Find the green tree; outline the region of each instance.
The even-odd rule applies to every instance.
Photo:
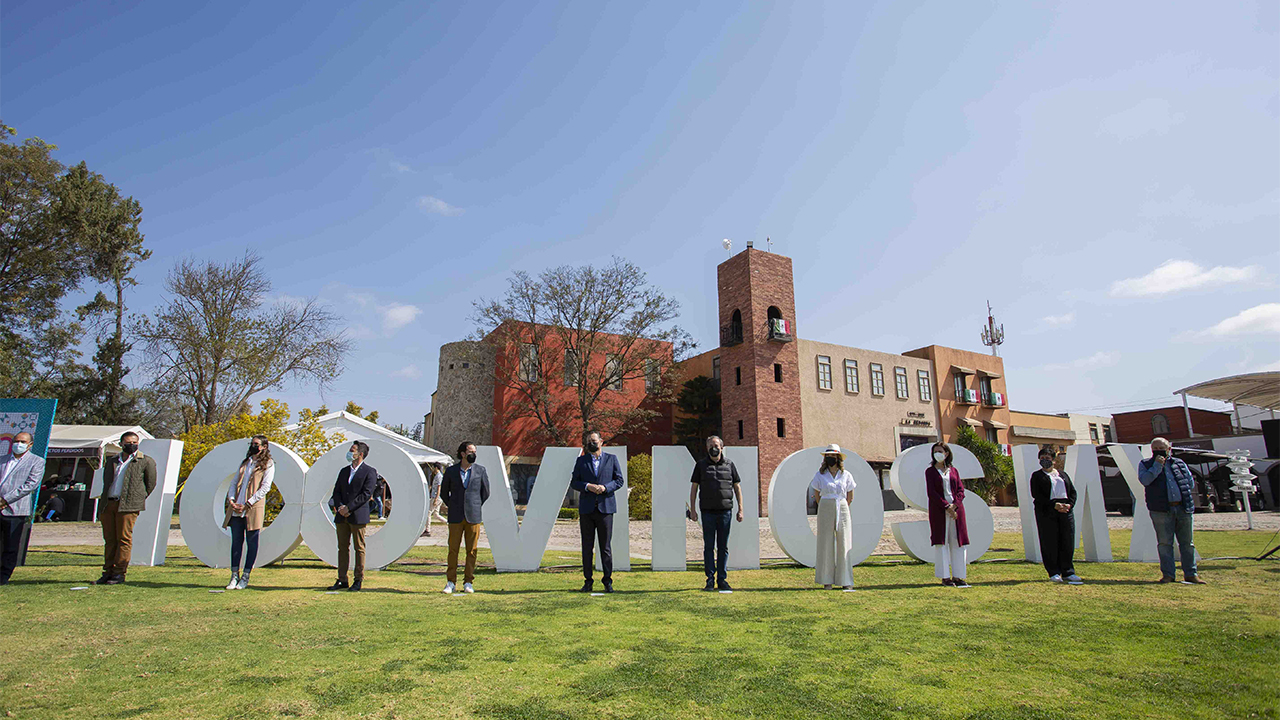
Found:
[[[971,426],[961,425],[954,438],[954,442],[969,450],[973,453],[982,466],[984,475],[983,479],[969,479],[965,481],[966,488],[978,494],[989,503],[994,501],[995,495],[1000,489],[1009,485],[1014,479],[1012,460],[1002,453],[1000,446],[978,436]]]
[[[652,457],[647,454],[632,455],[628,460],[627,483],[629,490],[627,498],[630,519],[651,520],[652,486]]]
[[[357,404],[353,401],[348,401],[344,410],[348,413],[355,415],[376,424],[379,416],[379,412],[375,410],[365,415],[363,407]]]
[[[185,479],[203,456],[218,445],[232,440],[264,434],[272,442],[290,448],[309,464],[313,463],[328,450],[347,441],[342,433],[326,433],[317,420],[327,412],[326,407],[316,411],[304,408],[299,414],[299,420],[295,429],[285,430],[291,416],[287,403],[269,398],[261,401],[259,414],[244,413],[220,422],[192,427],[177,437],[185,442],[179,477]]]
[[[721,433],[721,406],[720,393],[711,377],[700,375],[692,378],[684,383],[676,399],[676,407],[683,417],[676,420],[673,429],[677,442],[686,446],[696,458],[705,450],[706,437]]]
[[[387,429],[416,442],[422,442],[422,433],[424,425],[422,422],[418,422],[414,426],[410,427],[402,424],[390,425],[382,425]]]

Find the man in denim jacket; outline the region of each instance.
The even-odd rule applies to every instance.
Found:
[[[1160,583],[1174,583],[1176,569],[1173,547],[1174,539],[1178,542],[1185,582],[1196,584],[1206,584],[1197,574],[1193,539],[1194,479],[1188,466],[1181,460],[1170,455],[1171,445],[1167,439],[1158,436],[1151,443],[1153,457],[1139,463],[1139,480],[1145,487],[1145,501],[1157,535],[1158,552],[1162,575]]]

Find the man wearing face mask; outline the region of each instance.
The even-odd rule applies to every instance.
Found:
[[[364,462],[369,453],[369,446],[361,441],[354,441],[345,456],[349,465],[339,471],[330,503],[336,513],[334,518],[338,548],[338,579],[328,590],[338,590],[361,591],[364,572],[366,527],[370,518],[370,500],[374,492],[378,475],[376,469]],[[353,581],[348,585],[348,568],[351,544],[355,549],[355,561],[352,573]]]
[[[447,506],[447,519],[449,531],[446,585],[442,592],[451,595],[456,587],[459,548],[465,538],[466,552],[463,592],[474,593],[473,584],[478,552],[478,532],[483,521],[482,506],[490,496],[489,482],[486,469],[476,463],[476,446],[466,440],[457,447],[458,462],[445,470],[441,486],[440,497],[443,504]]]
[[[597,539],[600,546],[604,592],[613,593],[611,540],[614,515],[617,511],[615,493],[623,487],[624,481],[617,456],[602,452],[603,443],[599,432],[593,431],[587,435],[584,454],[577,459],[569,486],[579,492],[579,520],[581,537],[584,583],[581,592],[593,591],[594,550]]]
[[[0,585],[7,585],[17,564],[23,532],[32,513],[33,493],[39,486],[44,472],[45,460],[31,451],[32,437],[28,432],[19,432],[12,440],[9,452],[0,458]]]
[[[1156,532],[1161,573],[1160,583],[1170,583],[1176,581],[1173,545],[1175,538],[1178,542],[1185,582],[1192,584],[1206,584],[1197,571],[1193,540],[1194,480],[1190,470],[1182,460],[1170,456],[1171,445],[1167,439],[1158,436],[1151,443],[1153,457],[1139,463],[1139,480],[1144,486],[1145,501]]]
[[[133,432],[125,432],[120,439],[121,453],[103,468],[103,480],[99,515],[104,537],[104,573],[95,583],[102,585],[124,584],[130,560],[133,528],[139,514],[145,509],[146,501],[158,481],[155,461],[138,450],[139,436]]]
[[[736,497],[738,509],[735,520],[742,523],[744,516],[739,474],[733,462],[724,457],[722,439],[712,435],[706,442],[708,454],[697,462],[691,477],[690,508],[700,508],[702,512],[704,543],[704,570],[706,578],[705,591],[732,589],[727,580],[728,538],[731,526],[730,519]],[[697,523],[697,510],[691,510],[691,518]],[[702,501],[697,502],[699,493]]]

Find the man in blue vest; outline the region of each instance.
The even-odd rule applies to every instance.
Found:
[[[1198,575],[1193,541],[1194,479],[1188,466],[1180,459],[1171,456],[1171,444],[1166,438],[1158,437],[1151,442],[1153,457],[1139,463],[1138,478],[1145,487],[1145,501],[1156,532],[1161,573],[1160,583],[1171,583],[1175,581],[1176,568],[1173,549],[1174,539],[1178,542],[1185,582],[1193,584],[1206,584]]]
[[[623,487],[624,481],[617,456],[602,452],[603,442],[599,432],[591,431],[586,438],[585,453],[577,459],[573,472],[570,486],[579,493],[579,520],[581,536],[584,583],[581,592],[591,592],[593,588],[594,548],[597,538],[600,546],[604,592],[613,593],[611,539],[614,515],[617,510],[615,493]]]

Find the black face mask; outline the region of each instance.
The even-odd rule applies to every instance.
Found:
[[[477,457],[475,453],[469,453],[464,457],[468,463],[474,463]]]
[[[586,448],[589,452],[593,453],[599,450],[599,444],[595,441],[589,441],[586,446]]]
[[[259,451],[259,446],[251,444],[248,449],[247,454],[250,457],[255,456]]]
[[[1053,459],[1046,457],[1042,457],[1039,461],[1042,468],[1046,469],[1050,468],[1053,464]]]
[[[1168,450],[1164,449],[1160,449],[1158,450],[1153,450],[1153,456],[1158,457],[1168,457]]]
[[[709,451],[709,456],[712,458],[718,458],[721,453],[721,449],[712,447]]]
[[[121,446],[123,454],[130,455],[136,452],[138,448],[138,444],[134,443],[126,443]]]

